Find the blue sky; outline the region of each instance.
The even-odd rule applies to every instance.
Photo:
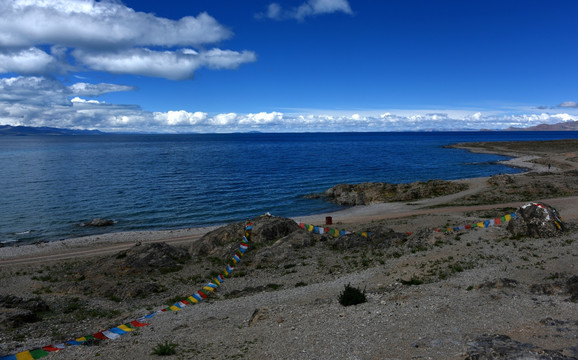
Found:
[[[217,0],[165,1],[3,0],[0,4],[0,124],[61,127],[126,132],[166,132],[170,133],[260,131],[392,131],[474,129],[499,129],[578,120],[578,84],[576,23],[578,2],[571,0],[539,1],[331,0],[259,1]]]

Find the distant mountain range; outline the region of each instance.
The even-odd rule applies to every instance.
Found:
[[[20,136],[43,135],[101,135],[106,133],[96,130],[77,130],[56,128],[46,127],[34,127],[20,126],[0,125],[0,136]]]
[[[21,136],[44,135],[64,136],[65,135],[103,135],[107,133],[97,130],[79,130],[44,127],[13,126],[9,125],[0,125],[0,136]],[[578,131],[578,121],[568,121],[555,124],[541,124],[536,126],[525,128],[510,127],[504,131]],[[494,130],[490,130],[482,129],[478,131],[496,131]],[[472,129],[471,131],[476,131]]]
[[[555,124],[542,124],[535,126],[527,128],[519,128],[511,127],[506,130],[509,131],[578,131],[578,121],[568,121],[564,122]]]

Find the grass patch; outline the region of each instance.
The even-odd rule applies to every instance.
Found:
[[[158,343],[153,349],[151,354],[154,355],[163,356],[167,356],[176,354],[176,346],[178,345],[167,341],[165,341],[163,345],[163,343]]]

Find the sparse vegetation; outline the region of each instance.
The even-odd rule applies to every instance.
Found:
[[[365,292],[358,289],[347,284],[345,288],[341,294],[340,294],[338,299],[340,304],[344,306],[359,305],[357,304],[365,303],[367,300]]]
[[[175,344],[171,342],[166,341],[163,343],[158,343],[155,348],[154,346],[152,353],[150,354],[161,356],[167,356],[176,354],[176,350],[177,344]]]
[[[402,284],[408,286],[415,286],[424,284],[424,280],[414,275],[409,280],[405,280],[401,279],[400,282]]]

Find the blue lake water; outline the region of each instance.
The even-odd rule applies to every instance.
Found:
[[[577,132],[453,132],[449,133],[338,133],[268,134],[52,136],[0,137],[0,242],[31,242],[41,240],[54,240],[111,231],[154,230],[196,227],[239,221],[269,212],[275,215],[290,217],[338,210],[338,206],[319,199],[308,199],[304,195],[322,192],[332,186],[341,183],[380,182],[401,183],[433,179],[458,179],[521,171],[494,163],[504,157],[443,148],[447,144],[469,141],[538,140],[578,138]],[[108,228],[83,228],[78,225],[97,217],[113,219],[118,223]]]

